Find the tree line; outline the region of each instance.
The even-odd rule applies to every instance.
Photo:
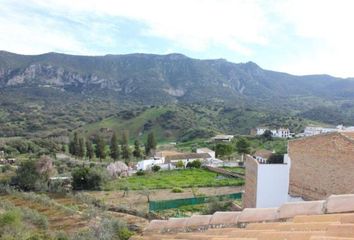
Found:
[[[127,131],[124,131],[121,136],[120,141],[116,132],[113,133],[110,139],[109,143],[104,139],[102,135],[98,134],[91,140],[90,138],[86,138],[77,132],[75,132],[69,143],[69,152],[70,154],[79,158],[85,158],[92,159],[97,158],[101,160],[101,161],[105,159],[109,156],[114,161],[121,159],[128,162],[134,157],[138,159],[144,157],[144,153],[147,156],[153,153],[156,148],[157,144],[154,133],[152,132],[148,134],[146,143],[144,145],[144,151],[141,150],[140,146],[141,144],[139,140],[134,141],[133,151],[129,144],[129,135]]]

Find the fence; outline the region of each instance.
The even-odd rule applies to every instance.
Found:
[[[238,193],[229,194],[225,195],[221,195],[205,197],[190,198],[182,199],[167,200],[159,201],[150,201],[149,206],[149,211],[156,211],[168,209],[182,207],[180,206],[193,205],[206,203],[211,199],[215,199],[215,198],[220,200],[227,199],[241,199],[242,197],[242,193],[240,192]]]

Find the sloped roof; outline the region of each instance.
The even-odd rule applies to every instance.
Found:
[[[206,153],[210,153],[214,152],[214,151],[208,148],[199,148],[196,150],[202,151]]]
[[[328,199],[321,201],[297,202],[287,203],[278,208],[249,208],[239,212],[217,212],[212,215],[197,215],[189,218],[162,220],[152,220],[142,236],[135,236],[130,239],[135,240],[144,240],[161,239],[170,240],[174,239],[195,240],[203,239],[214,240],[245,240],[262,239],[266,240],[270,239],[307,240],[347,240],[354,239],[354,194],[347,195],[332,195]]]
[[[185,153],[183,153],[171,150],[166,150],[162,151],[156,152],[155,156],[158,157],[164,157],[176,155],[183,154]]]
[[[174,160],[191,159],[204,159],[212,157],[207,153],[184,153],[186,154],[181,154],[166,156],[165,159],[168,162]]]

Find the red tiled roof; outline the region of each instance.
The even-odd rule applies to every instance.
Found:
[[[309,240],[354,240],[354,194],[347,195],[333,195],[323,201],[315,201],[287,203],[278,208],[246,209],[240,212],[217,212],[212,215],[195,215],[190,218],[161,220],[152,220],[142,236],[135,236],[130,239],[134,240],[156,240],[160,239],[169,240],[175,239],[194,240],[202,239],[211,240],[245,240],[258,239],[262,240],[275,239],[300,240],[304,239]]]

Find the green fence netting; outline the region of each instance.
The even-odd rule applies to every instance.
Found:
[[[149,206],[149,211],[156,211],[168,209],[182,207],[180,206],[193,205],[206,203],[211,199],[215,199],[215,198],[220,200],[227,199],[241,199],[242,197],[242,193],[240,192],[238,193],[229,194],[225,195],[221,195],[205,197],[190,198],[182,199],[167,200],[159,201],[150,201]]]

